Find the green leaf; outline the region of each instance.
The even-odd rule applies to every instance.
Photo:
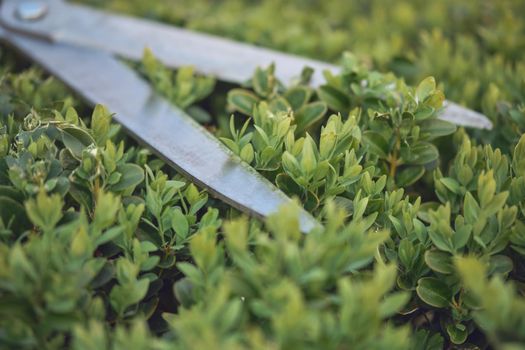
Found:
[[[504,255],[494,255],[490,257],[489,263],[489,267],[488,271],[489,275],[497,274],[506,275],[512,271],[514,267],[512,260],[508,256]]]
[[[182,262],[176,264],[177,268],[195,284],[199,284],[201,281],[203,275],[201,271],[194,265],[189,263]]]
[[[315,143],[311,137],[307,134],[302,150],[301,155],[300,167],[303,174],[309,175],[313,173],[317,166],[318,162],[317,163],[316,150],[315,152],[316,147]]]
[[[20,203],[16,201],[11,198],[4,196],[0,196],[0,219],[6,227],[10,227],[15,233],[19,234],[25,230],[31,227],[29,220],[26,215],[26,212],[24,208]]]
[[[301,196],[303,192],[303,188],[296,183],[289,174],[282,173],[278,174],[275,180],[277,187],[287,194],[292,195]],[[293,166],[296,166],[299,170],[299,165],[297,161],[293,158],[295,162]],[[290,165],[284,167],[286,171],[290,171],[289,169]],[[284,164],[284,159],[285,155],[283,153],[283,166]],[[292,157],[294,156],[289,155]]]
[[[484,213],[488,216],[491,216],[495,214],[501,209],[502,209],[505,204],[508,197],[509,192],[503,192],[496,194],[490,202],[485,208],[483,208]]]
[[[455,179],[448,177],[444,177],[439,179],[440,182],[451,191],[456,194],[461,194],[461,186]]]
[[[103,244],[107,243],[113,240],[122,234],[124,230],[124,227],[120,226],[115,226],[117,227],[113,227],[106,231],[94,241],[95,246],[99,246]]]
[[[62,140],[64,144],[70,151],[72,155],[78,159],[82,159],[82,151],[87,147],[91,145],[96,143],[92,136],[85,130],[78,127],[68,126],[61,128],[62,132]]]
[[[415,119],[419,121],[428,119],[429,118],[433,116],[435,112],[435,109],[430,106],[426,105],[420,105],[414,115]]]
[[[420,299],[429,305],[438,308],[442,308],[446,307],[450,304],[452,297],[451,293],[447,285],[439,279],[430,277],[425,277],[418,280],[418,284],[416,288],[416,291]]]
[[[172,217],[172,226],[178,237],[182,239],[184,239],[188,236],[189,232],[189,224],[187,219],[180,209],[176,208],[173,212]]]
[[[525,134],[522,134],[517,145],[515,147],[513,153],[512,167],[517,176],[525,176]]]
[[[96,206],[93,217],[93,225],[97,228],[101,230],[106,228],[110,226],[116,219],[116,215],[121,206],[120,197],[111,192],[107,192],[99,191],[96,202]]]
[[[196,121],[201,124],[206,124],[210,123],[214,120],[213,119],[209,112],[207,111],[203,108],[197,105],[192,105],[185,109],[186,113]]]
[[[455,257],[454,262],[455,266],[465,285],[465,287],[475,293],[479,293],[484,290],[483,285],[485,280],[486,274],[486,264],[482,262],[476,258],[472,256],[460,257]]]
[[[265,97],[269,97],[273,91],[273,88],[275,84],[275,78],[273,73],[274,69],[273,63],[267,69],[263,69],[259,67],[257,67],[252,79],[253,87],[256,93],[260,96]]]
[[[465,225],[464,225],[460,228],[456,230],[456,231],[452,237],[453,245],[456,250],[458,250],[462,248],[468,243],[472,230],[472,226],[467,224]]]
[[[428,139],[432,139],[443,136],[449,135],[455,132],[457,128],[453,123],[436,118],[434,119],[427,120],[420,125],[420,135],[426,134],[428,135]]]
[[[416,257],[416,251],[413,245],[410,241],[409,239],[405,238],[400,241],[398,251],[398,255],[399,259],[404,266],[408,269],[412,269],[413,263]],[[390,216],[391,220],[395,217],[391,216]],[[399,233],[399,228],[398,231]]]
[[[396,182],[398,186],[409,186],[413,184],[419,180],[423,176],[425,172],[425,168],[422,166],[410,166],[405,168],[396,174]]]
[[[125,285],[117,285],[112,288],[110,295],[110,300],[111,304],[115,309],[119,315],[122,315],[126,309],[128,307],[137,303],[143,299],[147,292],[149,285],[149,280],[145,278],[133,283],[129,283]]]
[[[30,219],[35,225],[41,227],[46,232],[50,231],[59,222],[63,215],[62,211],[63,201],[59,194],[53,194],[49,196],[42,190],[40,191],[35,199],[29,199],[25,204],[26,212]]]
[[[452,255],[446,252],[441,251],[437,250],[430,250],[425,252],[424,258],[426,263],[428,267],[437,272],[445,274],[450,274],[454,272],[454,267],[452,259]]]
[[[283,112],[288,112],[291,108],[292,107],[288,104],[287,100],[282,97],[279,97],[272,99],[269,105],[270,110],[274,113]]]
[[[420,142],[408,150],[408,155],[406,161],[410,164],[420,165],[424,165],[432,162],[438,159],[439,153],[437,149],[433,144],[424,142]]]
[[[337,112],[344,112],[350,109],[350,102],[348,96],[343,92],[338,89],[333,87],[329,85],[322,85],[318,90],[318,94],[320,99],[326,103],[329,108]]]
[[[107,108],[99,104],[97,104],[94,109],[91,120],[91,127],[93,135],[97,145],[101,146],[105,145],[109,132],[111,120],[111,115]]]
[[[304,106],[296,113],[295,118],[297,127],[296,132],[300,134],[301,133],[310,126],[314,124],[318,121],[323,118],[327,111],[327,107],[325,103],[321,102],[314,102]]]
[[[242,149],[239,155],[242,160],[249,164],[252,162],[255,156],[254,150],[252,144],[248,143]]]
[[[193,291],[194,287],[189,278],[186,277],[179,280],[175,283],[173,288],[175,296],[182,306],[186,308],[190,307],[193,303],[194,298]]]
[[[452,343],[457,344],[463,344],[466,340],[469,334],[468,330],[466,326],[460,323],[456,324],[452,323],[448,323],[446,326],[446,330],[449,337]]]
[[[232,110],[240,112],[246,115],[251,115],[253,111],[254,106],[260,99],[254,94],[246,90],[242,89],[233,89],[228,92],[227,100],[228,104]]]
[[[432,242],[438,249],[452,253],[453,253],[453,247],[451,247],[451,243],[441,234],[433,230],[429,230],[428,233]]]
[[[410,293],[406,292],[395,292],[385,297],[385,299],[380,303],[379,308],[379,315],[383,318],[387,318],[392,316],[401,310],[406,304],[410,299]]]
[[[465,217],[467,223],[474,225],[478,220],[481,210],[477,202],[474,198],[470,193],[471,192],[467,192],[465,195],[464,203],[463,208],[464,217]]]
[[[416,98],[418,102],[422,102],[434,92],[436,88],[436,83],[434,77],[429,77],[425,78],[418,86],[416,90]]]
[[[389,152],[388,144],[386,140],[384,139],[382,135],[374,131],[368,130],[363,133],[363,142],[368,148],[371,153],[375,154],[381,158],[386,158]]]
[[[287,90],[284,95],[284,96],[294,111],[298,111],[302,107],[308,102],[312,93],[311,89],[307,87],[303,86],[297,86]]]
[[[414,349],[427,350],[444,350],[444,340],[440,333],[434,333],[424,329],[420,329],[414,332],[412,336],[412,340],[414,344]]]
[[[117,166],[117,172],[122,175],[117,183],[111,186],[110,189],[115,192],[119,192],[131,189],[133,189],[144,180],[144,171],[139,165],[133,164],[128,163]]]

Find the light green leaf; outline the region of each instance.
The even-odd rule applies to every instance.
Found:
[[[379,315],[383,318],[387,318],[392,316],[401,310],[406,303],[410,300],[410,293],[406,292],[395,292],[385,297],[379,306]]]
[[[430,77],[425,78],[418,86],[416,90],[416,98],[418,102],[422,102],[434,92],[436,88],[436,83],[434,77],[430,76]]]

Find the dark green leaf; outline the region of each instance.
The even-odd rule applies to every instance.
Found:
[[[466,326],[462,324],[460,324],[448,323],[446,326],[446,330],[452,343],[457,344],[463,344],[466,340],[468,336],[468,330]]]
[[[310,98],[312,92],[310,88],[303,86],[297,86],[287,90],[284,96],[294,111],[297,111],[307,103]]]
[[[302,133],[306,129],[321,119],[326,114],[327,110],[326,104],[322,102],[314,102],[304,106],[296,113],[295,117],[297,128],[297,133]]]
[[[233,89],[228,92],[227,101],[230,108],[234,110],[242,113],[246,115],[251,115],[253,111],[254,105],[260,100],[257,96],[250,92],[246,90],[242,89]]]
[[[376,132],[368,130],[363,133],[363,142],[368,148],[371,153],[375,154],[381,158],[386,158],[389,152],[388,144],[386,140],[384,139],[382,135]]]
[[[446,274],[450,274],[454,272],[454,267],[452,259],[452,255],[446,252],[441,251],[437,250],[430,250],[425,252],[424,259],[425,257],[425,263],[433,270],[440,273]]]
[[[434,161],[439,158],[439,153],[436,147],[432,144],[424,142],[420,142],[411,148],[407,150],[408,154],[406,159],[406,162],[410,164],[423,165],[430,163]]]
[[[62,140],[64,144],[77,159],[80,159],[82,156],[82,152],[86,147],[90,145],[95,144],[95,140],[93,138],[88,132],[83,129],[77,127],[69,126],[62,128]]]
[[[331,86],[327,85],[322,85],[318,90],[318,94],[321,100],[327,104],[329,108],[337,112],[343,112],[347,111],[350,107],[350,101],[345,93]]]
[[[117,171],[122,175],[117,183],[110,187],[112,191],[118,192],[127,190],[132,189],[139,184],[144,180],[144,170],[139,166],[135,164],[124,164],[117,167]]]
[[[430,277],[426,277],[418,280],[418,285],[416,291],[421,300],[422,300],[429,305],[439,308],[443,308],[448,306],[450,302],[452,297],[451,292],[447,285],[439,279]]]
[[[423,122],[420,126],[420,134],[428,134],[428,139],[432,139],[443,136],[450,135],[456,131],[456,126],[450,122],[439,119],[431,119]]]
[[[409,186],[413,184],[419,180],[423,176],[425,172],[425,168],[422,166],[410,166],[400,171],[396,176],[396,182],[398,186]]]

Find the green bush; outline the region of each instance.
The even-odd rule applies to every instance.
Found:
[[[336,76],[326,74],[326,83],[316,90],[308,86],[309,70],[293,85],[275,80],[273,67],[260,67],[243,87],[216,86],[212,78],[195,75],[190,66],[171,73],[147,51],[137,69],[160,93],[211,129],[231,150],[318,218],[324,225],[303,236],[298,229],[297,205],[286,206],[263,223],[249,218],[207,195],[126,136],[103,105],[90,111],[62,85],[33,68],[24,69],[8,54],[2,57],[0,133],[0,348],[147,349],[294,349],[298,348],[359,349],[523,348],[525,341],[525,110],[523,54],[525,48],[520,1],[488,2],[481,6],[467,1],[407,2],[290,1],[226,1],[216,2],[112,1],[104,6],[327,60],[341,59],[342,73]],[[498,126],[491,132],[467,131],[436,118],[445,96],[487,113]]]

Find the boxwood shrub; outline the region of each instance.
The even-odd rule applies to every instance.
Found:
[[[263,222],[248,217],[213,198],[128,137],[112,119],[111,111],[100,105],[90,108],[58,82],[2,46],[0,97],[0,347],[18,349],[408,349],[519,349],[525,345],[525,87],[523,1],[476,2],[465,1],[409,2],[279,1],[109,1],[85,0],[91,4],[339,63],[342,67],[341,75],[326,74],[326,83],[316,89],[308,86],[309,69],[294,83],[277,81],[272,66],[258,68],[244,86],[230,86],[199,75],[189,66],[174,72],[162,66],[148,49],[135,68],[157,91],[204,125],[242,160],[253,167],[296,201]],[[438,118],[445,96],[489,115],[496,127],[489,132],[459,128]],[[324,225],[305,235],[298,230],[298,206],[304,207]]]

